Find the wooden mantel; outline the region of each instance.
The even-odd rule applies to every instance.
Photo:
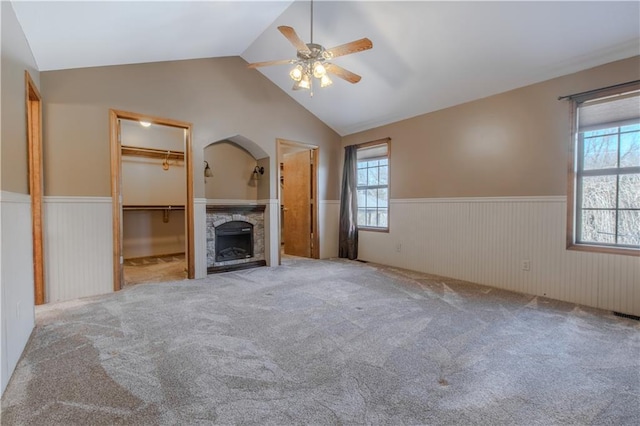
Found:
[[[265,212],[266,206],[262,204],[258,205],[249,205],[243,204],[241,205],[207,205],[206,211],[212,213],[240,213],[261,212]]]

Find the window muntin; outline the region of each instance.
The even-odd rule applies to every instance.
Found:
[[[581,105],[578,105],[579,126],[577,136],[577,165],[575,173],[576,194],[575,201],[575,243],[579,244],[616,247],[636,249],[640,248],[640,119],[625,117],[625,121],[619,120],[600,123],[590,118],[595,111],[606,117],[606,99],[595,101],[593,111],[586,110],[590,126],[580,124]],[[636,93],[635,97],[626,96],[621,98],[632,108],[636,108],[640,98]],[[630,103],[626,99],[635,99],[636,104]],[[616,102],[615,96],[611,101]]]
[[[389,224],[389,151],[387,143],[359,148],[357,166],[357,197],[358,209],[357,222],[360,229],[388,230]]]

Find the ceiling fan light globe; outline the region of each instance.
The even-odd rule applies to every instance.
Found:
[[[300,81],[296,81],[293,86],[293,90],[306,90],[310,89],[311,85],[309,76],[305,73],[303,73],[301,78]]]
[[[321,77],[321,86],[322,88],[327,87],[333,84],[332,80],[325,74],[325,75]]]
[[[299,82],[302,78],[302,67],[299,65],[298,65],[290,71],[290,76],[294,81]]]
[[[308,77],[306,79],[304,78],[299,82],[298,83],[300,88],[305,89],[310,89],[310,81]]]
[[[322,63],[318,61],[314,63],[313,68],[313,73],[314,77],[321,79],[322,77],[326,75],[326,70]]]

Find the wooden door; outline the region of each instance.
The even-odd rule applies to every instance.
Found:
[[[311,208],[311,151],[306,151],[289,154],[284,157],[284,166],[283,170],[284,180],[283,196],[284,206],[284,250],[285,254],[304,257],[311,257],[311,235],[312,231]]]

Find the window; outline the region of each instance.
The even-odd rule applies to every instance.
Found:
[[[359,229],[388,230],[389,224],[389,199],[388,195],[389,169],[389,141],[380,144],[368,145],[358,148],[357,175],[358,215],[357,223]]]
[[[573,190],[572,222],[569,227],[573,232],[568,245],[596,248],[600,251],[635,254],[640,247],[640,89],[627,87],[614,94],[597,93],[582,99],[574,99],[577,114],[574,164],[571,180]]]

